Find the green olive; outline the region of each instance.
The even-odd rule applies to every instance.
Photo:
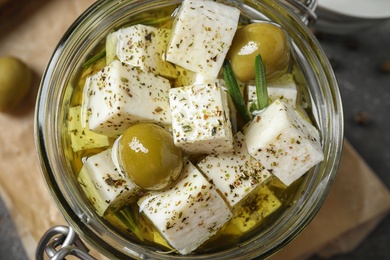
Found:
[[[16,106],[25,98],[29,91],[31,83],[32,78],[32,74],[30,70],[23,62],[16,58],[12,57],[2,57],[0,60],[0,111],[8,111]]]
[[[290,45],[286,34],[279,26],[266,22],[259,23],[254,23],[246,25],[238,29],[235,35],[230,49],[228,53],[227,58],[230,60],[233,72],[237,79],[245,83],[255,79],[255,57],[259,54],[261,54],[266,72],[266,77],[268,80],[273,79],[285,73],[289,66],[290,60]]]
[[[119,142],[118,150],[121,163],[123,169],[136,184],[143,189],[156,190],[162,189],[168,186],[179,177],[183,166],[183,161],[182,150],[175,146],[172,135],[160,126],[150,123],[139,123],[128,128],[123,134]]]

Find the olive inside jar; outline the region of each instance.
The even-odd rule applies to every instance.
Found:
[[[84,98],[83,87],[88,78],[104,68],[107,64],[104,59],[90,60],[106,49],[106,36],[120,29],[137,24],[144,24],[161,28],[168,28],[172,26],[171,15],[181,3],[180,1],[154,1],[110,3],[102,1],[92,6],[78,19],[63,38],[51,60],[43,79],[38,99],[37,116],[37,142],[46,181],[59,207],[67,220],[80,236],[99,251],[108,256],[157,259],[185,258],[200,259],[268,256],[290,241],[304,228],[315,215],[324,201],[334,179],[340,157],[343,132],[341,104],[336,81],[325,55],[308,29],[294,14],[273,1],[221,2],[240,10],[239,26],[259,21],[271,21],[283,30],[290,42],[289,65],[280,70],[292,74],[298,88],[298,96],[299,112],[318,129],[324,160],[310,169],[304,176],[287,187],[276,178],[272,176],[258,187],[264,187],[274,196],[279,203],[271,213],[245,232],[229,229],[229,221],[214,235],[189,254],[180,254],[173,249],[145,215],[139,214],[140,204],[134,203],[125,207],[119,202],[111,207],[109,212],[95,207],[92,196],[84,191],[79,179],[83,165],[91,157],[101,153],[112,147],[118,136],[110,135],[105,138],[101,136],[95,139],[104,144],[100,147],[92,146],[86,149],[84,144],[77,148],[71,140],[74,127],[69,120],[71,115],[82,115]],[[178,156],[183,156],[183,168],[189,162],[196,162],[204,159],[204,154],[188,155],[184,148],[184,156],[177,152],[173,152]],[[129,199],[135,201],[147,192],[141,183]],[[120,186],[123,182],[111,177],[106,179],[105,183]],[[249,199],[236,205],[244,206],[248,205],[253,206],[254,202]],[[173,181],[182,178],[173,169]],[[180,168],[180,163],[171,167],[175,169]],[[80,116],[80,121],[86,120]],[[163,131],[172,131],[168,128]]]

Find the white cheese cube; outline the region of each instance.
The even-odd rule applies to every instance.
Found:
[[[206,0],[199,0],[195,1],[189,0],[184,0],[175,18],[172,30],[172,34],[167,53],[167,60],[184,68],[207,76],[213,78],[217,77],[226,55],[230,47],[237,28],[240,11],[236,8],[212,1]]]
[[[113,163],[111,157],[111,148],[87,158],[78,176],[78,181],[84,192],[95,208],[98,214],[102,216],[107,213],[116,211],[137,200],[139,189],[128,176],[118,172],[117,169]]]
[[[169,92],[170,105],[172,118],[172,126],[174,141],[176,145],[191,154],[198,154],[221,153],[233,151],[233,136],[232,132],[226,93],[219,82],[214,83],[194,85],[178,88],[172,88]]]
[[[185,166],[183,173],[183,178],[170,189],[163,191],[153,191],[141,198],[138,202],[140,209],[151,221],[172,247],[182,254],[187,254],[193,251],[200,245],[213,235],[231,218],[232,214],[223,199],[212,184],[208,182],[204,176],[188,161]]]
[[[286,74],[271,82],[267,83],[267,89],[270,102],[272,102],[278,99],[289,104],[294,108],[296,108],[297,96],[297,86],[291,74]],[[257,101],[256,86],[252,84],[248,84],[246,89],[247,91],[247,98],[249,105]]]
[[[130,66],[115,60],[98,73],[89,78],[86,82],[88,106],[87,106],[89,117],[89,126],[92,131],[112,137],[116,137],[123,133],[130,125],[143,121],[157,122],[163,124],[171,124],[171,118],[168,92],[170,88],[169,80],[151,73],[142,71],[135,67]]]
[[[248,151],[251,155],[262,163],[266,168],[283,182],[287,186],[300,177],[316,164],[323,160],[323,153],[320,142],[318,130],[304,119],[300,114],[289,105],[279,100],[276,100],[254,118],[247,128],[245,135]]]
[[[233,225],[239,230],[243,233],[245,233],[257,226],[260,223],[267,217],[274,212],[281,206],[281,202],[266,185],[259,185],[255,191],[251,194],[237,207],[235,209],[230,225]]]
[[[70,135],[71,139],[71,145],[74,152],[89,149],[97,148],[106,147],[110,145],[109,138],[104,135],[98,134],[89,130],[88,122],[82,123],[81,118],[81,106],[76,106],[69,109],[68,124],[68,131]]]
[[[261,183],[263,183],[271,174],[262,166],[260,162],[255,159],[248,153],[246,144],[242,133],[238,132],[235,136],[234,152],[208,156],[199,162],[197,166],[206,176],[210,182],[212,182],[225,198],[225,199],[232,207],[239,202]]]
[[[142,70],[154,73],[155,74],[170,78],[176,78],[177,74],[175,66],[165,60],[167,46],[170,38],[171,30],[164,28],[157,28],[140,24],[120,29],[117,31],[110,34],[107,38],[106,46],[111,47],[106,52],[107,61],[110,62],[115,58],[114,52],[119,60],[132,66],[138,67]]]
[[[199,73],[196,73],[192,71],[183,68],[179,66],[175,66],[178,73],[178,77],[175,79],[174,83],[174,87],[182,87],[192,85],[202,84],[212,82],[216,81],[215,80],[215,78],[209,78]]]

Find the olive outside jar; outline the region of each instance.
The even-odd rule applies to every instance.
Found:
[[[336,79],[326,55],[309,29],[306,23],[315,17],[313,10],[316,5],[316,1],[301,2],[292,0],[282,2],[271,0],[240,0],[223,1],[235,6],[252,19],[270,20],[282,26],[291,38],[292,54],[302,71],[309,88],[308,93],[313,106],[313,115],[320,134],[325,159],[306,174],[294,199],[295,203],[284,211],[269,227],[234,247],[215,252],[181,256],[163,253],[130,241],[106,224],[104,220],[98,216],[80,189],[76,176],[69,165],[64,150],[64,137],[67,131],[65,125],[67,120],[66,113],[69,103],[72,88],[68,87],[74,79],[77,69],[87,60],[87,56],[97,44],[114,28],[120,27],[131,16],[146,10],[172,5],[178,5],[181,1],[177,0],[111,1],[99,0],[83,13],[66,32],[54,52],[43,76],[38,96],[35,117],[35,128],[36,144],[42,172],[48,188],[57,206],[70,227],[55,227],[47,232],[41,240],[36,253],[37,259],[43,259],[44,250],[51,259],[61,259],[70,253],[82,259],[92,259],[81,239],[102,254],[111,259],[239,259],[266,258],[275,253],[292,240],[308,225],[322,206],[331,188],[336,175],[341,155],[344,129],[341,99]]]

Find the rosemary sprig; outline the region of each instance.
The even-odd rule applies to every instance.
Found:
[[[255,83],[256,87],[257,103],[257,110],[261,110],[265,108],[269,105],[269,100],[266,82],[265,71],[265,70],[262,58],[260,54],[258,54],[255,59]]]
[[[172,19],[170,16],[166,16],[168,17],[164,17],[155,19],[145,19],[142,23],[142,24],[147,25],[153,25],[161,23],[168,21]]]
[[[223,66],[223,74],[227,87],[228,91],[237,110],[245,124],[251,120],[251,116],[249,113],[237,82],[235,78],[229,61],[225,59]]]
[[[96,54],[83,64],[82,66],[84,69],[87,68],[94,63],[105,56],[106,55],[106,51],[104,47],[103,49]]]

